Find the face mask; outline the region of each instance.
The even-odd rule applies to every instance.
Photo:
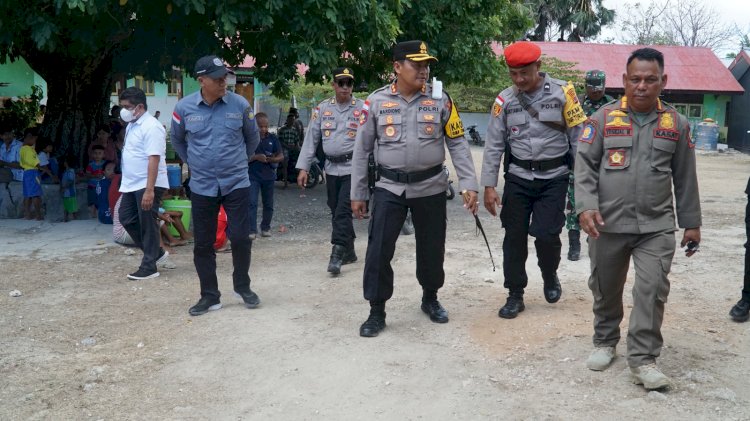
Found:
[[[131,122],[135,118],[133,110],[129,110],[125,108],[121,108],[120,111],[120,118],[125,122]]]

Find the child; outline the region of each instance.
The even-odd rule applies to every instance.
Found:
[[[104,173],[102,178],[98,181],[95,189],[97,198],[96,204],[97,210],[97,215],[100,223],[105,224],[113,224],[112,215],[110,210],[109,195],[110,186],[115,173],[115,162],[111,161],[106,161],[104,167]]]
[[[63,195],[64,223],[72,219],[76,219],[79,206],[78,206],[76,190],[76,173],[75,169],[76,163],[76,158],[69,156],[63,161],[63,166],[64,170],[62,174],[60,188]]]
[[[20,164],[23,170],[23,197],[24,219],[30,220],[31,219],[43,220],[44,218],[42,213],[41,204],[42,189],[41,188],[41,175],[38,156],[34,147],[37,139],[37,131],[33,128],[27,128],[24,134],[23,145],[20,150]],[[41,170],[44,171],[49,174],[49,170]]]
[[[165,223],[160,224],[160,231],[163,238],[169,246],[181,246],[187,244],[188,240],[192,239],[192,235],[185,228],[181,220],[182,212],[178,211],[167,211],[160,207],[159,212],[159,219]],[[180,237],[179,239],[174,238],[169,230],[169,224],[173,225],[177,231]]]
[[[106,162],[103,158],[104,156],[104,146],[96,145],[92,147],[92,159],[86,168],[85,173],[88,179],[87,192],[87,204],[89,208],[90,216],[93,220],[97,218],[97,199],[96,188],[99,180],[103,179],[104,173],[104,166]]]
[[[38,142],[36,149],[38,156],[40,169],[49,171],[42,174],[42,183],[48,184],[51,183],[56,183],[59,181],[57,175],[59,170],[56,158],[52,157],[53,145],[49,140],[45,139]]]
[[[260,226],[262,237],[271,237],[271,221],[273,214],[273,205],[274,183],[276,179],[276,169],[279,163],[283,161],[284,157],[280,142],[276,136],[268,132],[268,117],[262,112],[256,114],[256,122],[258,126],[260,135],[260,143],[251,157],[248,171],[251,184],[249,190],[250,198],[249,213],[250,233],[249,237],[254,240],[257,234],[257,212],[259,200],[259,194],[262,195],[263,204],[262,219]]]

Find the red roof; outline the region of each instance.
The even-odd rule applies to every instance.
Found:
[[[710,49],[701,47],[665,46],[648,46],[663,52],[665,63],[665,72],[668,76],[668,82],[665,91],[674,93],[678,92],[687,93],[741,94],[745,91],[729,71]],[[632,51],[646,46],[566,42],[537,42],[543,54],[565,61],[577,63],[575,68],[582,71],[597,69],[606,71],[606,88],[623,89],[622,78],[628,57]]]

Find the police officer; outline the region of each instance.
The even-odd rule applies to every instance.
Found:
[[[605,72],[601,70],[590,70],[585,75],[586,92],[585,97],[582,103],[582,107],[587,117],[590,116],[602,106],[614,100],[613,98],[605,94]],[[571,168],[567,194],[568,201],[566,207],[566,227],[568,231],[569,244],[569,248],[567,256],[568,260],[573,261],[579,260],[581,247],[580,240],[580,227],[575,209],[574,182],[574,173]]]
[[[607,368],[615,356],[615,347],[620,338],[620,326],[623,316],[622,296],[631,256],[635,267],[635,279],[632,292],[633,302],[627,338],[627,359],[633,381],[649,390],[670,386],[670,380],[654,364],[664,342],[660,330],[670,285],[667,277],[675,251],[675,203],[679,225],[684,229],[681,245],[700,243],[701,214],[694,149],[687,118],[659,100],[659,96],[667,81],[662,53],[650,48],[634,50],[629,58],[623,80],[625,95],[618,101],[604,106],[587,121],[580,136],[575,170],[577,209],[581,227],[589,236],[589,254],[591,262],[589,285],[594,297],[594,350],[586,362],[588,369],[600,371]],[[687,257],[696,251],[688,247]]]
[[[254,153],[260,141],[258,129],[251,106],[244,97],[227,91],[226,86],[227,69],[221,59],[215,56],[204,56],[195,63],[195,75],[200,84],[200,90],[185,97],[176,104],[171,122],[171,140],[181,159],[189,165],[191,172],[190,184],[194,233],[194,261],[200,282],[201,296],[197,304],[189,309],[189,315],[196,316],[221,307],[216,270],[216,255],[213,247],[216,237],[219,208],[223,205],[227,215],[232,251],[234,291],[240,296],[248,308],[256,308],[260,303],[260,299],[250,288],[249,270],[251,253],[249,218],[250,184],[248,173],[248,160]]]
[[[397,78],[394,82],[372,93],[365,102],[355,143],[352,172],[352,210],[359,219],[365,215],[365,201],[368,197],[367,169],[369,155],[374,152],[378,168],[379,178],[373,191],[369,236],[364,273],[364,298],[370,302],[370,315],[360,328],[360,336],[375,337],[385,326],[385,302],[391,298],[393,290],[393,270],[390,263],[395,251],[395,244],[407,213],[411,211],[415,233],[417,261],[417,278],[423,289],[421,309],[436,323],[445,323],[449,320],[447,312],[437,299],[437,292],[444,282],[443,260],[446,231],[446,192],[448,182],[443,166],[446,145],[458,175],[460,187],[465,190],[464,206],[474,213],[477,209],[476,177],[469,147],[463,136],[463,126],[456,107],[447,94],[440,89],[427,83],[429,76],[429,64],[437,59],[429,54],[426,43],[417,40],[397,43],[393,49],[393,67]]]
[[[354,248],[355,235],[352,223],[352,215],[350,198],[351,184],[351,163],[355,139],[364,102],[352,97],[354,75],[351,69],[344,66],[334,69],[332,86],[336,95],[321,102],[314,110],[296,166],[299,171],[297,182],[302,189],[306,184],[312,160],[316,158],[316,150],[321,142],[325,155],[325,171],[327,175],[327,204],[331,210],[332,220],[332,233],[331,238],[332,250],[327,270],[330,274],[339,275],[342,265],[355,262],[357,258]]]
[[[503,51],[514,85],[501,92],[495,99],[488,128],[480,183],[485,186],[484,203],[487,210],[494,216],[497,208],[501,206],[500,218],[505,231],[503,254],[504,287],[510,291],[507,301],[498,313],[501,318],[514,318],[525,309],[523,295],[528,282],[525,266],[528,234],[535,237],[535,246],[544,284],[544,296],[548,303],[555,303],[560,299],[562,290],[557,274],[561,251],[560,235],[565,219],[565,197],[576,140],[585,117],[572,85],[540,72],[541,49],[534,43],[522,41],[509,46]],[[495,189],[503,155],[506,161],[502,202]]]

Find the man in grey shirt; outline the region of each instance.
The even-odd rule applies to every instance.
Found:
[[[194,249],[194,261],[200,282],[201,297],[197,304],[189,309],[189,314],[195,316],[221,308],[220,295],[216,273],[216,257],[213,245],[216,239],[217,221],[220,205],[224,207],[228,221],[229,238],[232,244],[233,276],[234,291],[240,296],[248,308],[256,308],[260,303],[260,299],[250,288],[249,270],[252,244],[249,235],[249,193],[248,160],[260,142],[259,133],[254,117],[253,109],[245,98],[226,90],[226,76],[229,72],[222,61],[215,56],[204,56],[195,63],[195,75],[202,89],[178,101],[174,109],[171,126],[171,141],[182,160],[188,164],[191,171],[190,183],[195,244]]]

